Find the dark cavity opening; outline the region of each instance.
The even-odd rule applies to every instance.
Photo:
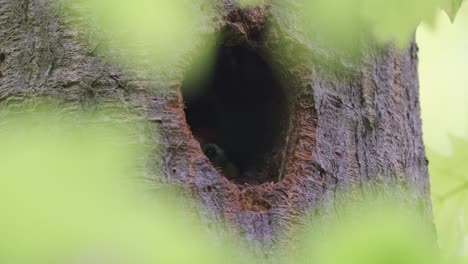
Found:
[[[216,59],[210,72],[201,77],[199,68],[207,66],[196,61],[187,75],[182,87],[182,92],[184,97],[186,120],[194,136],[200,143],[202,150],[215,168],[227,178],[236,183],[258,184],[269,181],[278,181],[283,158],[281,154],[287,122],[287,108],[286,97],[281,84],[272,68],[262,57],[259,53],[249,48],[241,46],[220,46],[218,50]]]

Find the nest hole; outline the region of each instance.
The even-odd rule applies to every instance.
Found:
[[[197,60],[187,75],[182,87],[182,93],[184,98],[186,120],[195,138],[200,144],[202,150],[213,166],[223,175],[235,183],[259,184],[270,181],[276,181],[280,178],[282,163],[284,158],[281,154],[284,147],[288,113],[286,96],[283,88],[273,69],[259,53],[252,49],[242,46],[218,47],[216,58],[210,70],[201,79],[198,75],[202,66]]]
[[[274,70],[258,51],[242,46],[220,46],[211,69],[201,77],[199,69],[207,66],[196,61],[188,72],[182,87],[182,92],[184,99],[186,120],[193,134],[200,144],[202,150],[215,168],[228,179],[236,183],[259,184],[270,181],[277,181],[281,172],[281,163],[283,158],[281,154],[284,144],[288,116],[286,95],[281,83]]]

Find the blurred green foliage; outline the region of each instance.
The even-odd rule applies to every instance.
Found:
[[[83,40],[96,47],[96,51],[107,56],[108,59],[121,64],[136,67],[141,71],[148,71],[155,69],[161,71],[160,67],[166,67],[177,64],[181,57],[191,53],[208,53],[200,42],[211,38],[211,33],[219,13],[214,9],[215,5],[212,0],[173,0],[169,1],[159,0],[136,0],[132,1],[122,0],[50,0],[59,2],[58,9],[64,15],[72,18],[70,26],[76,27],[86,36]]]
[[[36,107],[21,111],[17,114],[3,114],[0,120],[0,159],[2,163],[0,170],[0,235],[0,262],[9,264],[26,263],[220,263],[261,263],[248,250],[235,246],[240,240],[232,241],[221,235],[208,234],[188,209],[190,205],[182,206],[180,196],[171,192],[150,193],[139,185],[139,156],[147,155],[143,147],[132,139],[132,129],[121,124],[117,126],[103,121],[111,112],[77,112],[70,114],[59,108]],[[357,263],[422,264],[441,263],[431,230],[417,214],[403,209],[396,199],[378,201],[379,197],[370,197],[368,206],[362,200],[359,204],[347,203],[336,214],[311,217],[309,228],[302,232],[300,244],[288,244],[291,253],[276,256],[286,263],[315,263],[326,264]],[[460,144],[460,149],[467,148]]]
[[[0,120],[0,159],[2,163],[0,167],[0,263],[171,263],[221,263],[226,256],[233,256],[227,243],[211,241],[190,214],[177,208],[176,197],[169,193],[163,193],[157,196],[145,195],[146,191],[138,186],[138,156],[146,155],[141,145],[126,143],[133,142],[129,127],[110,125],[102,120],[110,113],[85,113],[63,114],[59,108],[49,109],[43,106],[42,109],[24,109],[24,113],[3,116]]]
[[[144,155],[137,145],[132,147],[120,143],[129,141],[128,135],[124,130],[98,122],[88,116],[57,114],[43,110],[38,112],[3,118],[0,137],[2,166],[0,170],[0,209],[2,213],[0,224],[0,260],[5,263],[220,263],[228,257],[235,255],[227,242],[210,240],[195,220],[190,220],[171,203],[175,199],[159,197],[148,199],[138,194],[138,189],[134,184],[136,155]],[[305,249],[296,263],[321,263],[326,264],[353,263],[436,263],[437,258],[432,255],[435,251],[429,249],[430,239],[410,217],[389,207],[382,207],[376,212],[370,211],[365,215],[361,215],[358,222],[343,217],[340,224],[328,226],[329,233],[318,235],[315,231],[323,231],[322,226],[307,235],[303,245]],[[246,253],[238,253],[241,257],[230,263],[258,263]]]
[[[466,72],[468,68],[468,33],[467,29],[468,21],[468,6],[466,2],[461,8],[457,17],[453,24],[448,16],[441,11],[438,15],[435,26],[431,27],[423,24],[418,28],[417,39],[420,49],[420,62],[419,66],[421,90],[421,103],[423,124],[424,140],[427,147],[427,155],[430,162],[429,167],[434,214],[440,245],[448,255],[468,255],[468,140],[468,88],[468,76]],[[456,8],[460,7],[460,1],[452,1]]]
[[[450,19],[453,23],[455,19],[458,11],[460,8],[463,2],[463,0],[444,0],[442,3],[442,7],[450,18]]]
[[[311,217],[311,224],[304,232],[301,243],[296,255],[292,257],[290,263],[346,264],[351,263],[371,264],[376,263],[387,264],[414,264],[418,263],[431,264],[440,263],[437,247],[430,225],[424,224],[424,220],[416,212],[405,209],[396,201],[400,198],[395,195],[395,199],[384,198],[377,194],[369,197],[369,200],[356,204],[349,202],[340,205],[347,209],[336,212],[338,217],[328,215],[316,216]]]
[[[453,154],[448,157],[433,151],[428,151],[428,155],[430,159],[431,188],[433,200],[433,206],[436,226],[438,230],[438,236],[440,244],[444,251],[450,255],[468,255],[468,176],[467,172],[468,168],[467,164],[468,158],[468,141],[463,140],[456,138],[452,138],[453,148]]]
[[[342,50],[353,53],[359,53],[367,43],[371,43],[376,40],[382,44],[392,42],[402,48],[406,46],[411,38],[415,30],[421,21],[433,21],[438,7],[440,4],[440,0],[397,0],[393,1],[375,0],[340,0],[334,1],[320,0],[306,1],[304,0],[302,27],[315,41],[320,41],[323,46],[333,49]]]
[[[219,3],[211,0],[175,0],[171,1],[155,0],[116,1],[106,0],[55,0],[64,4],[77,21],[76,25],[82,27],[87,31],[99,36],[96,45],[100,52],[109,54],[110,59],[120,59],[125,64],[132,62],[137,65],[145,65],[146,67],[176,65],[186,53],[197,54],[211,54],[207,59],[214,54],[214,45],[202,45],[203,41],[216,41],[215,33],[223,14],[216,8]],[[363,49],[369,44],[394,42],[400,48],[406,47],[414,32],[421,21],[433,23],[438,7],[443,6],[453,18],[461,4],[461,0],[396,0],[392,1],[376,0],[337,0],[333,1],[321,0],[298,0],[290,4],[291,10],[288,17],[298,17],[293,26],[311,43],[324,49],[359,57]],[[268,4],[272,6],[280,5],[279,1],[255,0],[238,0],[233,2],[242,9],[258,5]],[[112,40],[105,43],[103,35]],[[123,58],[117,55],[118,51],[124,53]]]
[[[445,12],[439,12],[434,28],[423,24],[419,27],[417,33],[417,41],[419,48],[419,72],[421,91],[421,111],[423,122],[424,139],[427,146],[446,155],[451,154],[450,135],[462,138],[468,139],[468,92],[467,88],[468,78],[466,71],[468,67],[468,4],[464,3],[456,20],[452,25]]]

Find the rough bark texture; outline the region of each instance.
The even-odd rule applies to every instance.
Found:
[[[263,56],[276,68],[287,94],[288,113],[283,122],[281,136],[274,148],[277,180],[258,184],[237,184],[228,180],[215,170],[203,153],[186,123],[181,88],[186,67],[193,59],[188,55],[179,65],[151,76],[141,73],[136,69],[114,66],[95,53],[93,44],[78,41],[80,32],[66,25],[72,21],[79,24],[85,22],[59,14],[45,0],[0,0],[0,97],[4,111],[28,98],[50,96],[62,99],[79,108],[98,104],[119,105],[140,113],[161,133],[154,133],[151,143],[160,148],[161,158],[152,162],[154,174],[147,177],[157,182],[167,182],[179,185],[205,208],[206,221],[230,222],[261,251],[279,241],[289,239],[282,235],[294,230],[299,217],[305,212],[313,211],[323,205],[335,203],[336,190],[348,186],[388,189],[395,180],[410,192],[414,201],[429,216],[430,207],[427,164],[422,140],[417,77],[417,47],[413,42],[405,52],[400,53],[390,47],[379,53],[368,54],[366,62],[348,67],[351,73],[343,76],[326,70],[327,64],[320,59],[321,53],[299,37],[287,20],[289,6],[288,1],[273,1],[276,8],[263,7],[240,11],[227,1],[217,7],[224,15],[212,28],[199,30],[210,33],[223,32],[226,43],[248,46]],[[293,54],[303,54],[300,61]],[[270,29],[265,34],[266,21]]]

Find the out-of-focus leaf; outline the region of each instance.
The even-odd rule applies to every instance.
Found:
[[[381,43],[392,42],[401,48],[406,47],[412,35],[421,21],[432,21],[435,17],[440,0],[396,0],[392,1],[376,0],[339,0],[335,1],[319,0],[306,1],[300,1],[303,6],[301,18],[303,17],[302,26],[315,41],[322,41],[324,46],[350,52],[357,52],[364,47],[363,44],[370,41],[377,40]]]
[[[444,0],[442,4],[442,8],[447,14],[452,22],[452,24],[455,20],[457,14],[462,4],[463,0]]]
[[[434,151],[447,155],[451,155],[451,148],[450,134],[468,141],[468,85],[468,76],[466,72],[468,65],[468,31],[466,27],[468,23],[468,5],[464,4],[459,11],[456,21],[452,24],[444,12],[440,10],[434,27],[423,24],[418,28],[416,38],[419,48],[419,70],[421,110],[424,140],[425,144]]]
[[[468,244],[468,200],[467,187],[468,177],[467,152],[468,128],[467,87],[468,77],[465,73],[467,68],[468,54],[466,45],[468,38],[466,27],[468,20],[468,5],[462,5],[455,22],[451,23],[445,14],[440,11],[435,28],[430,28],[424,24],[419,27],[416,38],[420,48],[419,56],[420,60],[419,66],[421,89],[421,98],[424,140],[428,150],[429,167],[434,217],[440,245],[447,256],[455,256],[468,253],[466,248]]]
[[[65,4],[60,6],[68,17],[68,21],[76,21],[73,25],[81,29],[87,37],[86,42],[90,38],[97,42],[97,51],[108,55],[109,59],[116,60],[126,65],[130,64],[139,66],[143,69],[147,68],[168,66],[177,64],[181,57],[190,52],[196,53],[195,49],[204,49],[200,42],[212,32],[215,18],[219,15],[213,8],[215,4],[210,0],[205,1],[197,0],[190,1],[186,0],[136,0],[132,1],[120,0],[59,0]]]
[[[439,258],[436,243],[430,227],[423,224],[421,217],[407,210],[401,209],[401,205],[384,202],[379,206],[372,205],[376,200],[372,200],[367,207],[360,205],[356,207],[351,203],[347,206],[360,209],[355,212],[351,209],[347,212],[338,211],[339,217],[321,216],[311,218],[313,222],[306,234],[302,246],[299,251],[298,257],[290,263],[350,264],[348,263],[373,264],[377,263],[386,264],[439,264]]]
[[[452,156],[445,156],[428,150],[429,164],[435,221],[438,231],[438,235],[441,246],[449,255],[457,255],[468,254],[466,250],[468,237],[468,160],[468,141],[463,140],[456,138],[452,138],[453,152]]]
[[[438,4],[440,3],[440,0],[395,0],[391,1],[379,0],[364,0],[362,2],[361,13],[369,24],[374,35],[379,41],[384,42],[391,41],[401,48],[406,47],[409,41],[416,30],[417,26],[423,21],[432,23],[436,17]]]
[[[118,126],[107,124],[110,116],[97,113],[89,114],[59,114],[66,110],[58,108],[41,110],[24,108],[24,114],[2,115],[0,119],[0,160],[2,164],[0,168],[0,259],[2,263],[14,264],[27,263],[117,263],[121,264],[138,263],[222,263],[226,257],[235,257],[234,250],[223,239],[211,240],[196,220],[192,219],[190,211],[182,211],[176,205],[177,198],[170,193],[154,196],[138,186],[138,159],[144,154],[142,146],[135,142],[130,133],[131,129],[122,124]],[[240,263],[253,263],[245,253]]]

